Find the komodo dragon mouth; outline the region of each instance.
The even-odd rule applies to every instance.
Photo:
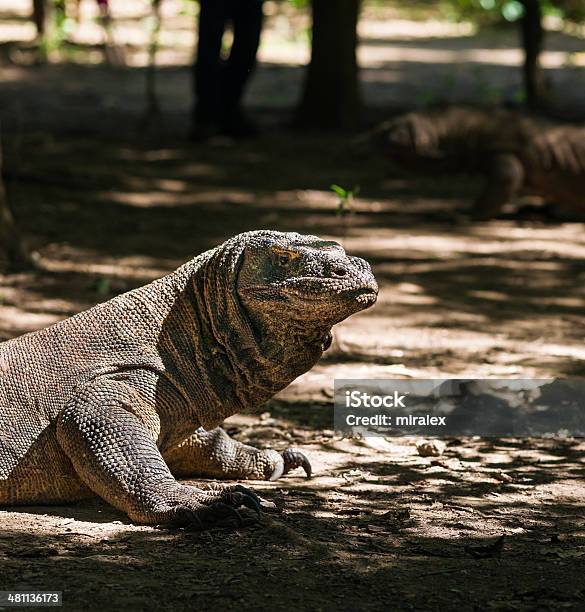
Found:
[[[356,300],[366,308],[374,305],[377,299],[378,289],[376,282],[369,281],[365,286],[360,286],[360,282],[356,281],[345,283],[340,283],[338,279],[330,279],[318,277],[299,277],[275,284],[279,291],[292,294],[304,300],[311,301],[326,301],[331,299],[332,294],[344,296],[351,300]],[[255,287],[258,290],[267,289],[264,287]]]
[[[346,296],[348,299],[358,301],[365,309],[374,305],[377,299],[378,292],[378,288],[374,286],[368,287],[340,287],[336,284],[327,282],[322,279],[302,279],[306,283],[311,281],[315,282],[315,290],[306,289],[305,287],[301,288],[293,284],[289,284],[281,285],[280,288],[286,292],[293,294],[307,301],[326,301],[330,299],[332,292]]]

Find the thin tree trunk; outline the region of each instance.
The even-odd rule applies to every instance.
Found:
[[[149,35],[148,54],[148,64],[146,68],[145,83],[145,109],[140,121],[140,130],[149,130],[155,127],[159,123],[162,118],[160,106],[156,88],[157,80],[157,56],[159,45],[159,37],[161,26],[161,14],[160,10],[161,0],[151,0],[152,18],[153,16],[152,28]]]
[[[524,51],[524,64],[523,69],[526,104],[531,109],[539,108],[543,100],[543,81],[539,58],[543,45],[544,33],[540,0],[521,0],[524,10],[524,14],[521,21],[521,32]]]
[[[150,36],[148,51],[148,63],[146,77],[146,97],[147,109],[146,113],[149,118],[159,114],[160,110],[158,98],[156,91],[156,60],[159,44],[159,37],[161,25],[160,0],[153,0],[152,5],[153,22],[152,29]]]
[[[38,37],[42,38],[47,36],[51,36],[55,28],[55,11],[62,12],[64,16],[66,12],[66,4],[65,0],[33,0],[33,12],[32,16],[37,32]]]
[[[351,129],[358,126],[361,106],[361,100],[359,88],[359,70],[356,56],[357,38],[357,26],[361,0],[312,0],[312,12],[313,16],[311,60],[306,72],[304,92],[296,114],[296,121],[299,125],[332,129]]]
[[[35,24],[38,36],[43,37],[45,33],[46,29],[47,9],[47,0],[33,0],[33,20]]]
[[[2,149],[0,144],[0,270],[10,270],[26,268],[31,265],[31,260],[21,240],[17,230],[12,212],[9,206],[6,190],[4,184],[2,172]]]

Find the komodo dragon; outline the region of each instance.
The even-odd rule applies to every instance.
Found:
[[[347,256],[339,244],[312,236],[263,230],[241,234],[189,261],[173,273],[49,327],[0,344],[0,505],[65,503],[96,494],[138,523],[187,525],[202,528],[211,525],[225,526],[241,519],[238,509],[244,505],[258,510],[258,496],[242,486],[214,485],[204,489],[178,483],[172,474],[236,478],[276,479],[294,467],[304,466],[310,476],[310,464],[299,451],[261,451],[230,439],[218,426],[227,416],[259,406],[315,364],[331,341],[331,327],[351,315],[376,303],[377,286],[368,263],[359,258]]]
[[[378,126],[369,137],[376,151],[381,152],[399,163],[432,169],[477,171],[486,175],[486,185],[474,204],[474,216],[479,219],[489,219],[501,212],[502,208],[520,194],[538,196],[550,205],[550,213],[557,218],[585,218],[585,128],[573,125],[556,125],[507,110],[490,111],[460,107],[453,107],[446,110],[432,110],[425,112],[414,112],[397,117]]]

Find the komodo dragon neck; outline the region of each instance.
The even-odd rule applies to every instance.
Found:
[[[156,294],[174,294],[171,305],[162,323],[157,341],[157,351],[164,365],[164,375],[185,399],[205,396],[204,411],[197,416],[205,428],[213,427],[232,414],[256,408],[314,365],[322,354],[324,338],[330,330],[304,327],[302,322],[290,321],[279,329],[266,329],[242,307],[237,295],[236,286],[239,252],[226,252],[225,248],[207,252],[158,282]],[[217,279],[232,279],[229,284]]]

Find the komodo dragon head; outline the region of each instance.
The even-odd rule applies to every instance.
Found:
[[[250,236],[244,251],[238,276],[237,291],[240,299],[248,312],[258,321],[282,328],[299,324],[306,329],[327,330],[349,316],[374,304],[377,298],[378,286],[368,263],[361,258],[348,256],[339,243],[323,240],[315,236],[267,231],[259,231]]]
[[[375,128],[371,135],[371,141],[375,150],[379,151],[386,155],[399,161],[414,158],[421,158],[434,159],[440,156],[439,146],[440,138],[437,123],[419,113],[410,113],[385,122]]]
[[[347,255],[338,243],[313,236],[264,230],[258,230],[235,236],[219,247],[208,264],[208,280],[230,278],[229,298],[225,300],[225,288],[219,287],[213,293],[217,296],[211,304],[216,331],[221,335],[227,334],[226,343],[239,349],[242,358],[257,351],[264,357],[289,363],[294,377],[309,369],[331,343],[331,327],[353,314],[371,306],[377,301],[378,286],[369,265],[364,259]]]

